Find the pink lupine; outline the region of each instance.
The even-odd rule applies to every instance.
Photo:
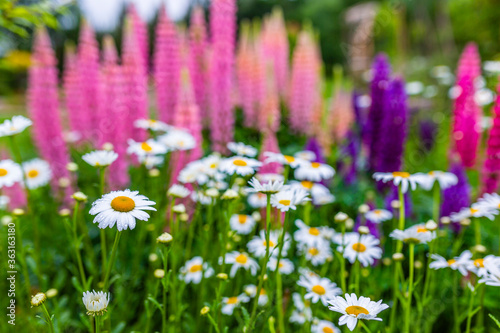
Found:
[[[127,113],[126,103],[125,85],[123,79],[122,67],[118,66],[118,58],[116,48],[112,36],[105,36],[103,39],[103,60],[101,70],[101,87],[102,91],[101,98],[99,105],[99,112],[104,115],[99,126],[100,134],[98,142],[99,148],[105,143],[112,143],[114,151],[118,153],[118,159],[110,165],[108,174],[110,187],[114,189],[123,188],[129,181],[127,157],[126,151],[127,147],[127,138],[126,134],[129,129],[127,122],[128,118]]]
[[[487,142],[485,161],[482,172],[483,179],[482,190],[483,193],[492,193],[497,191],[500,183],[500,85],[498,85],[497,92],[498,92],[493,110],[493,125],[490,130]]]
[[[239,101],[243,111],[244,117],[244,125],[247,127],[253,127],[256,125],[257,113],[255,102],[253,75],[254,63],[256,63],[256,55],[252,46],[250,32],[250,27],[248,23],[244,23],[242,26],[236,58],[236,72],[238,87]]]
[[[258,38],[254,40],[253,55],[253,62],[250,74],[250,79],[252,84],[253,96],[253,106],[255,110],[255,117],[254,124],[258,126],[269,123],[269,126],[274,129],[274,123],[275,117],[267,118],[271,113],[275,115],[275,110],[269,109],[269,104],[266,109],[267,115],[263,115],[262,111],[265,108],[264,103],[275,103],[271,100],[277,95],[277,91],[275,87],[273,68],[271,64],[266,60],[260,40]]]
[[[294,51],[292,63],[292,67],[290,87],[288,98],[290,125],[292,129],[303,134],[307,132],[310,124],[315,102],[315,94],[319,88],[319,62],[317,58],[318,54],[311,33],[303,30],[299,35],[297,45]]]
[[[33,121],[33,129],[34,143],[39,150],[41,157],[50,163],[53,175],[53,186],[56,188],[58,180],[63,177],[69,179],[70,175],[66,167],[70,159],[67,147],[64,141],[60,116],[59,112],[58,91],[58,82],[57,63],[48,33],[45,29],[38,29],[36,33],[33,45],[31,64],[29,72],[27,97],[29,115]],[[66,187],[66,199],[72,191],[70,187]]]
[[[263,130],[263,140],[262,145],[258,159],[264,164],[266,158],[263,153],[267,152],[280,153],[280,150],[275,132],[271,130]],[[275,162],[270,162],[272,163],[267,163],[262,165],[259,170],[259,174],[274,173],[280,173],[281,169],[282,168],[280,164]]]
[[[82,114],[80,117],[82,130],[81,135],[82,139],[95,142],[96,132],[96,125],[100,116],[97,112],[99,95],[98,83],[99,77],[99,50],[97,41],[93,30],[87,22],[83,22],[81,26],[78,49],[78,77],[81,93],[82,102],[80,111]]]
[[[232,101],[232,89],[234,65],[234,55],[236,32],[236,5],[235,0],[212,0],[210,10],[210,27],[212,47],[212,52],[210,68],[210,98],[211,130],[212,148],[216,151],[224,153],[227,152],[227,143],[233,141],[234,129],[234,117]]]
[[[27,204],[26,193],[26,192],[23,188],[20,183],[17,183],[12,186],[8,187],[3,187],[2,190],[2,194],[8,197],[9,198],[8,209],[12,211],[13,209],[20,208],[25,208]]]
[[[465,47],[459,60],[457,71],[457,83],[463,76],[470,76],[474,79],[481,75],[481,62],[476,43],[470,42]]]
[[[180,70],[180,54],[179,37],[174,23],[168,18],[165,8],[163,6],[159,12],[158,23],[156,29],[156,37],[154,54],[153,58],[154,78],[158,113],[159,119],[167,123],[171,124],[174,118],[175,112],[175,107],[178,95],[178,91]]]
[[[88,129],[83,127],[89,123],[88,118],[89,114],[83,111],[83,97],[81,90],[78,62],[77,56],[73,47],[67,46],[65,49],[64,71],[63,80],[64,102],[66,110],[66,114],[68,115],[69,127],[71,131],[78,135],[82,135]]]
[[[207,82],[208,76],[206,62],[206,50],[208,45],[207,34],[205,19],[203,7],[197,6],[193,8],[191,16],[189,31],[190,66],[189,70],[197,104],[200,110],[200,115],[203,121],[208,117],[207,92]]]
[[[344,139],[351,127],[354,121],[354,114],[352,106],[352,101],[351,94],[347,92],[342,90],[338,90],[335,94],[331,107],[327,122],[328,122],[328,128],[335,142],[339,142]]]
[[[267,66],[267,73],[264,73],[264,83],[263,87],[264,97],[260,98],[258,120],[257,124],[259,129],[268,129],[273,132],[277,132],[279,128],[281,118],[280,107],[279,94],[277,90],[276,83],[272,66]]]
[[[133,3],[128,5],[127,14],[128,18],[131,23],[131,27],[137,40],[138,45],[145,69],[146,73],[149,71],[149,57],[148,34],[148,28],[146,23],[142,20],[137,11]]]

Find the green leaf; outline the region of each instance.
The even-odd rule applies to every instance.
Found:
[[[241,307],[241,310],[244,318],[245,326],[247,326],[250,320],[250,316],[246,308],[245,307]]]
[[[159,310],[163,312],[163,306],[155,299],[151,296],[150,295],[147,299],[153,303]]]
[[[500,321],[491,314],[488,314],[488,315],[496,324],[500,329]]]

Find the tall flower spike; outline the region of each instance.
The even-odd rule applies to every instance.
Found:
[[[490,130],[487,142],[486,155],[482,173],[483,178],[482,193],[492,193],[497,191],[500,181],[500,84],[497,88],[498,93],[493,111],[493,125]]]
[[[79,69],[77,56],[74,47],[66,45],[65,50],[65,56],[63,82],[64,101],[71,131],[80,136],[87,130],[84,126],[88,123],[88,113],[84,112],[83,107],[83,96],[81,92],[81,87],[79,77]]]
[[[335,94],[334,98],[329,115],[328,120],[328,127],[335,142],[339,142],[345,138],[354,121],[355,116],[353,112],[351,94],[347,92],[342,90],[338,90]]]
[[[169,124],[173,123],[175,107],[178,95],[180,68],[180,49],[179,38],[175,24],[168,18],[165,7],[162,7],[159,12],[158,23],[156,29],[156,37],[154,55],[153,61],[156,96],[159,119]]]
[[[128,6],[127,13],[128,19],[131,23],[132,29],[137,40],[137,44],[141,55],[144,66],[144,69],[146,73],[149,71],[149,57],[148,34],[148,28],[146,23],[142,20],[137,11],[133,3],[130,3]]]
[[[441,216],[449,216],[453,213],[458,212],[465,207],[469,207],[471,203],[471,199],[470,186],[468,180],[467,175],[463,166],[459,163],[454,162],[450,167],[448,171],[455,174],[458,178],[458,183],[455,185],[448,188],[443,191],[443,196],[441,210]]]
[[[208,45],[205,19],[203,7],[197,6],[193,8],[191,15],[191,21],[189,29],[190,69],[189,68],[190,73],[196,100],[196,104],[199,106],[202,123],[208,118],[207,91],[207,82],[208,75],[206,67],[206,49]]]
[[[259,173],[263,174],[268,173],[280,173],[281,167],[279,163],[275,162],[265,163],[266,157],[263,152],[267,152],[280,153],[278,142],[276,135],[276,133],[270,130],[264,130],[263,133],[263,140],[261,152],[259,156],[259,160],[264,164],[259,168]]]
[[[58,80],[56,64],[56,60],[49,36],[45,29],[41,28],[36,31],[32,55],[32,64],[29,70],[28,87],[28,110],[30,117],[33,121],[33,131],[35,144],[39,150],[42,158],[49,162],[53,175],[53,184],[54,190],[57,186],[57,180],[61,178],[69,178],[70,174],[66,167],[70,160],[68,150],[64,141],[63,136],[58,101]],[[70,187],[66,187],[66,199],[73,192]]]
[[[391,71],[387,56],[383,54],[378,54],[375,59],[372,67],[373,77],[371,84],[371,104],[368,115],[366,127],[368,143],[369,143],[369,166],[374,171],[378,164],[378,160],[382,146],[380,141],[380,137],[382,130],[382,125],[385,109],[387,92],[389,85],[389,77]]]
[[[246,21],[241,24],[241,30],[236,58],[236,72],[239,97],[244,116],[244,125],[247,127],[252,127],[256,126],[257,112],[255,105],[254,86],[253,87],[252,77],[254,76],[253,69],[253,64],[257,62],[256,57],[252,46],[250,32],[250,23]]]
[[[278,131],[280,124],[281,117],[279,95],[276,87],[276,83],[274,76],[273,68],[270,63],[266,67],[263,60],[261,60],[260,71],[264,73],[259,73],[260,77],[258,80],[256,91],[258,91],[257,97],[260,101],[259,111],[257,123],[259,129],[268,129],[274,132]],[[264,59],[265,58],[259,57],[260,59]]]
[[[457,71],[457,82],[465,76],[470,76],[475,80],[481,73],[481,62],[478,50],[476,44],[471,42],[467,44],[463,51],[459,60]]]

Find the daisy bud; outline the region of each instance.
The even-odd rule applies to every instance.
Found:
[[[472,249],[473,252],[480,253],[485,253],[487,252],[487,248],[483,245],[482,244],[479,244],[475,245]]]
[[[421,269],[423,267],[423,263],[419,260],[416,260],[414,263],[414,267],[417,269]]]
[[[216,277],[221,280],[226,280],[228,279],[228,275],[225,273],[218,273]]]
[[[392,255],[392,259],[397,262],[403,261],[404,260],[404,256],[403,253],[395,253]]]
[[[221,199],[226,200],[231,200],[235,199],[239,197],[238,193],[234,190],[233,189],[229,189],[225,191],[222,196]]]
[[[262,218],[260,213],[257,211],[256,211],[251,214],[251,215],[254,220],[258,222],[261,221],[261,217]]]
[[[71,182],[70,183],[70,179],[66,177],[61,177],[58,182],[59,187],[64,188],[65,188],[69,187]]]
[[[387,266],[391,265],[392,261],[390,258],[386,257],[382,259],[382,264],[386,266]]]
[[[37,307],[44,303],[47,298],[45,293],[40,292],[33,296],[32,295],[31,302],[31,307]]]
[[[266,273],[263,277],[263,281],[267,281],[268,280],[268,276]]]
[[[205,315],[209,313],[210,309],[208,306],[206,306],[202,308],[200,312],[200,314],[204,316]]]
[[[209,197],[213,198],[217,198],[219,195],[219,191],[215,188],[211,188],[207,190],[206,190],[205,194]]]
[[[346,222],[349,217],[348,216],[348,215],[342,212],[338,212],[334,217],[334,221],[337,223],[341,223]]]
[[[451,219],[447,216],[443,216],[445,217],[441,217],[440,221],[442,223],[440,224],[447,225],[451,223]]]
[[[246,180],[240,177],[239,177],[235,179],[235,184],[239,186],[245,186],[247,182],[246,181]]]
[[[226,250],[229,251],[232,249],[232,245],[229,243],[227,243],[226,246]]]
[[[79,169],[77,164],[73,162],[71,162],[66,165],[66,169],[71,172],[75,172]]]
[[[237,243],[241,241],[241,236],[236,234],[233,236],[234,243],[235,242]]]
[[[370,275],[370,270],[365,268],[361,270],[361,275],[366,278],[367,277]]]
[[[112,143],[108,142],[107,142],[102,145],[102,149],[108,151],[113,151],[114,149],[114,147]]]
[[[465,219],[464,219],[460,221],[460,225],[465,226],[469,226],[471,224],[471,220],[467,218]]]
[[[358,229],[358,233],[362,235],[366,235],[370,233],[369,228],[365,226],[360,226]]]
[[[187,213],[183,213],[179,215],[179,218],[181,222],[187,222],[189,218],[189,215]]]
[[[159,170],[155,168],[154,168],[150,170],[149,171],[148,173],[150,177],[154,178],[160,176],[160,170]]]
[[[354,222],[353,220],[349,218],[349,220],[348,218],[345,222],[345,225],[347,230],[352,230],[354,226]]]
[[[157,237],[157,243],[167,244],[171,242],[173,239],[172,235],[170,235],[170,234],[166,232]]]
[[[87,201],[87,197],[84,193],[80,192],[75,192],[72,196],[72,198],[79,202],[85,202]]]
[[[151,253],[148,258],[149,261],[152,262],[156,262],[158,259],[158,255],[154,253]]]
[[[52,298],[58,295],[58,290],[54,288],[52,288],[48,290],[47,289],[46,294],[47,298]]]
[[[398,209],[400,208],[400,204],[399,200],[395,200],[391,201],[391,207],[394,209]]]
[[[59,211],[59,215],[62,217],[66,217],[70,215],[71,211],[69,209],[65,208],[64,208],[60,210]]]
[[[11,223],[12,223],[13,220],[11,216],[7,215],[6,215],[2,217],[1,220],[3,226],[7,226]]]
[[[270,316],[268,319],[269,326],[274,327],[275,321],[276,321],[274,316]]]
[[[88,291],[83,293],[83,296],[82,300],[87,310],[87,315],[94,316],[101,316],[107,311],[107,307],[109,303],[110,293],[105,293],[101,291],[97,292],[93,291]]]
[[[370,212],[370,208],[367,204],[364,204],[360,205],[358,209],[359,213],[364,214],[368,212],[369,210]]]
[[[182,214],[186,212],[186,208],[185,208],[184,204],[178,204],[180,205],[175,205],[173,208],[173,212],[178,214]]]
[[[17,208],[12,211],[12,215],[17,216],[21,216],[25,214],[25,211],[24,210],[20,208]]]
[[[431,231],[435,231],[438,227],[437,223],[432,220],[428,220],[430,221],[426,222],[425,227],[427,230]]]
[[[165,274],[165,271],[162,269],[156,269],[154,272],[154,277],[160,279],[164,278]]]

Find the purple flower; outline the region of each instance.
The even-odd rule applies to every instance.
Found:
[[[430,120],[422,120],[419,125],[419,134],[420,140],[425,150],[428,151],[432,150],[438,130],[437,124],[434,121]]]
[[[458,183],[455,185],[448,188],[443,191],[442,200],[441,212],[441,216],[448,216],[452,213],[460,211],[464,207],[469,207],[471,202],[471,198],[469,182],[463,166],[459,163],[454,163],[450,166],[449,171],[455,174],[458,178]],[[460,228],[459,224],[453,224],[454,230],[458,231]]]

